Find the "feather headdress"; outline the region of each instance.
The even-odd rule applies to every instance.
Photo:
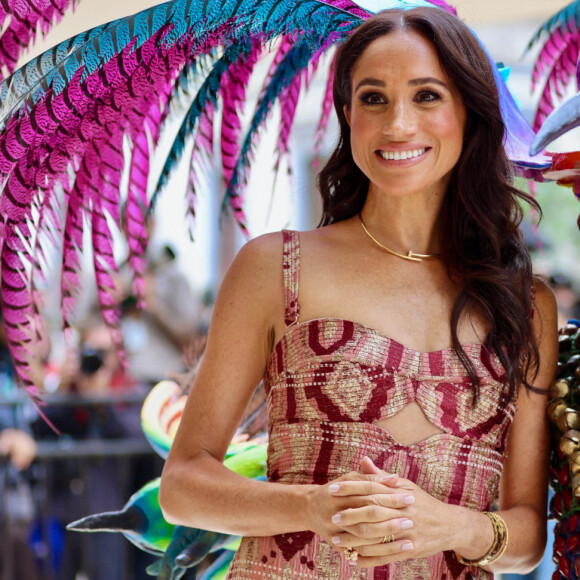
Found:
[[[538,130],[548,116],[554,109],[554,97],[564,98],[571,79],[576,78],[577,86],[580,90],[580,70],[577,65],[580,51],[580,0],[576,0],[552,16],[549,20],[540,26],[528,44],[527,51],[531,50],[536,45],[543,42],[533,67],[532,76],[532,90],[534,91],[543,80],[539,101],[533,125],[534,130]]]
[[[39,260],[40,241],[48,234],[62,238],[62,309],[65,328],[70,324],[86,225],[90,225],[99,300],[107,324],[116,331],[120,314],[113,296],[116,269],[111,240],[110,224],[123,225],[127,237],[136,294],[141,297],[147,235],[145,227],[146,215],[191,139],[194,143],[187,197],[190,217],[195,214],[198,166],[213,152],[215,120],[221,119],[220,145],[223,178],[227,187],[223,205],[231,208],[240,226],[245,230],[244,191],[257,139],[276,105],[280,108],[276,163],[286,154],[299,95],[307,87],[324,54],[341,41],[374,12],[383,9],[435,6],[454,12],[443,0],[297,0],[175,0],[81,33],[46,52],[10,76],[0,87],[0,183],[1,299],[10,348],[22,381],[33,396],[37,393],[28,373],[28,359],[38,312],[32,300],[31,274]],[[524,170],[536,170],[550,165],[547,157],[531,158],[527,152],[533,135],[494,66],[507,128],[506,148],[514,164]],[[166,160],[157,188],[150,199],[147,192],[149,161],[174,98],[187,93],[189,105]],[[263,51],[276,51],[245,134],[240,120],[246,99],[246,86]],[[318,129],[318,139],[326,126],[331,108],[332,80],[329,76]],[[121,181],[125,163],[130,168],[127,201],[121,209]],[[131,147],[130,159],[125,160],[125,144]]]
[[[538,132],[531,148],[532,155],[539,152],[560,136],[580,125],[580,95],[576,95],[555,109],[555,102],[563,100],[566,96],[571,82],[576,81],[575,88],[580,91],[580,0],[575,0],[554,15],[539,28],[529,43],[528,50],[537,44],[543,42],[532,72],[532,89],[536,88],[542,79],[544,80],[534,121],[534,129]]]

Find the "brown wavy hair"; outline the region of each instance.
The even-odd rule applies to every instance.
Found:
[[[443,68],[461,95],[467,114],[462,153],[452,173],[443,208],[446,232],[442,240],[442,256],[451,278],[461,283],[462,289],[455,302],[451,317],[453,347],[469,375],[477,394],[480,382],[473,364],[458,340],[457,329],[461,314],[474,306],[484,315],[490,329],[485,346],[498,356],[505,370],[502,380],[509,388],[509,397],[515,396],[519,383],[537,391],[529,382],[537,373],[539,354],[532,324],[534,278],[529,254],[521,238],[518,227],[524,217],[520,201],[527,202],[542,214],[535,200],[513,186],[513,172],[503,146],[505,128],[500,109],[499,98],[490,62],[479,42],[458,18],[439,8],[422,7],[409,10],[385,10],[367,20],[338,48],[333,89],[334,103],[340,126],[339,142],[317,179],[323,202],[322,226],[350,218],[360,212],[365,204],[369,181],[353,160],[350,142],[350,129],[344,113],[344,106],[351,107],[353,68],[368,45],[378,38],[395,31],[414,31],[433,44]]]

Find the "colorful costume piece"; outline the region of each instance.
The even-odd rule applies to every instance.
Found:
[[[286,292],[286,333],[273,350],[264,379],[269,407],[268,477],[270,481],[291,484],[324,483],[350,471],[358,471],[362,458],[367,455],[381,468],[408,478],[440,500],[478,510],[489,510],[497,494],[508,430],[516,410],[514,404],[505,397],[502,366],[483,344],[464,345],[481,379],[479,398],[472,408],[473,387],[461,363],[451,348],[427,353],[417,352],[362,324],[335,318],[324,318],[300,322],[298,298],[299,266],[299,242],[297,232],[284,232],[284,277]],[[271,537],[244,538],[231,568],[229,580],[294,578],[422,579],[487,579],[492,576],[481,569],[461,566],[451,551],[370,570],[353,568],[342,555],[310,530]],[[400,444],[387,431],[372,423],[396,414],[413,401],[417,402],[431,423],[443,432],[408,446]]]

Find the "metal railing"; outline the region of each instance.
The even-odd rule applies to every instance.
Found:
[[[107,440],[99,434],[100,425],[87,430],[85,439],[78,439],[65,435],[49,440],[39,440],[34,464],[24,473],[19,475],[4,459],[0,467],[0,500],[2,517],[0,527],[2,537],[1,580],[32,580],[29,563],[25,563],[16,546],[22,546],[24,540],[28,545],[28,556],[38,571],[37,578],[44,580],[74,580],[78,578],[93,580],[134,580],[146,577],[145,566],[153,560],[135,548],[120,534],[86,534],[64,531],[64,525],[75,519],[94,513],[121,509],[131,495],[146,482],[160,474],[163,462],[152,450],[135,421],[144,399],[144,394],[122,393],[104,397],[87,397],[75,395],[53,395],[45,397],[49,408],[83,409],[90,424],[103,409],[115,409],[117,420],[131,414],[133,429],[130,435]],[[7,414],[19,420],[11,426],[27,429],[21,418],[28,414],[22,410],[28,404],[25,396],[14,399],[0,399],[0,409],[9,410]],[[26,492],[32,505],[28,526],[29,539],[22,537],[22,525],[26,519],[26,508],[16,506],[17,501],[26,502]]]

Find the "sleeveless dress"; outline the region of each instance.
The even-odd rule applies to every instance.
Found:
[[[410,480],[439,500],[481,511],[489,511],[498,491],[508,431],[516,410],[504,387],[503,367],[484,344],[465,344],[464,349],[473,362],[481,382],[479,396],[474,407],[472,383],[452,347],[426,353],[415,351],[363,324],[335,318],[322,318],[298,323],[299,241],[297,232],[284,231],[283,261],[286,308],[285,314],[286,332],[272,352],[263,381],[268,399],[268,481],[290,484],[323,484],[350,471],[358,471],[362,458],[367,455],[381,468]],[[321,537],[310,531],[265,537],[244,537],[230,568],[228,580],[296,579],[321,580],[447,580],[492,579],[493,575],[477,567],[466,567],[459,563],[452,551],[363,570],[353,566]],[[394,415],[415,400],[431,423],[443,431],[412,445],[402,445],[374,422]]]

